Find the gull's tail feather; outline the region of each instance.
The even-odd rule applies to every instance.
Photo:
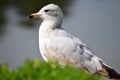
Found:
[[[109,78],[112,79],[120,79],[120,74],[113,69],[105,65],[104,66],[105,68],[108,73]]]

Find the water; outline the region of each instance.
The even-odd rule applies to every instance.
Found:
[[[66,17],[64,17],[64,21],[62,26],[64,26],[64,27],[67,31],[83,40],[92,50],[97,55],[103,59],[106,63],[113,67],[117,70],[119,70],[120,64],[120,56],[119,52],[120,48],[120,35],[119,37],[120,31],[120,1],[118,0],[91,0],[93,1],[87,0],[76,0],[74,1],[68,5],[65,2],[66,6],[64,12],[66,13]],[[34,10],[32,9],[37,6],[32,5],[32,3],[27,3],[31,5],[31,10],[21,10],[23,11],[21,14],[20,8],[23,8],[21,7],[17,7],[15,6],[16,2],[11,6],[6,7],[8,8],[4,8],[3,13],[5,14],[2,14],[4,18],[2,19],[3,23],[1,24],[0,31],[1,36],[0,37],[0,63],[8,63],[11,68],[14,68],[21,65],[25,59],[29,58],[32,59],[42,57],[39,53],[38,42],[38,29],[40,24],[39,20],[29,20],[31,21],[26,20],[27,15],[28,15],[33,12],[33,13],[39,10],[38,6]],[[21,3],[19,2],[19,4],[23,4]]]

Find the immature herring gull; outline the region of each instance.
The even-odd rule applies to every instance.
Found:
[[[54,4],[48,4],[48,5],[44,7],[37,13],[32,14],[27,18],[39,18],[43,20],[40,26],[39,31],[39,42],[40,52],[42,56],[45,61],[56,61],[62,65],[69,64],[77,68],[83,68],[92,73],[92,74],[96,74],[103,75],[106,77],[113,79],[120,79],[120,74],[118,73],[113,69],[107,65],[105,63],[102,59],[98,57],[94,54],[91,51],[86,44],[85,44],[79,39],[73,36],[64,30],[61,26],[63,19],[63,13],[59,6],[58,6]]]

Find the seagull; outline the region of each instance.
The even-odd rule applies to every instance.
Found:
[[[40,12],[34,13],[28,16],[29,19],[36,18],[38,18],[42,20],[42,22],[39,29],[39,46],[41,55],[44,61],[48,62],[49,61],[55,61],[59,63],[59,64],[65,66],[63,65],[69,64],[74,67],[80,69],[84,69],[89,72],[93,74],[93,75],[95,74],[102,75],[108,78],[113,79],[120,79],[120,74],[113,69],[105,63],[102,59],[98,57],[91,51],[87,45],[78,38],[70,34],[62,28],[63,17],[63,13],[61,9],[58,5],[54,4],[49,4],[45,6],[39,11]]]

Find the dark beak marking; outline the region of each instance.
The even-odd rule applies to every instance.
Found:
[[[32,19],[33,17],[34,16],[30,15],[26,18],[28,19]]]

